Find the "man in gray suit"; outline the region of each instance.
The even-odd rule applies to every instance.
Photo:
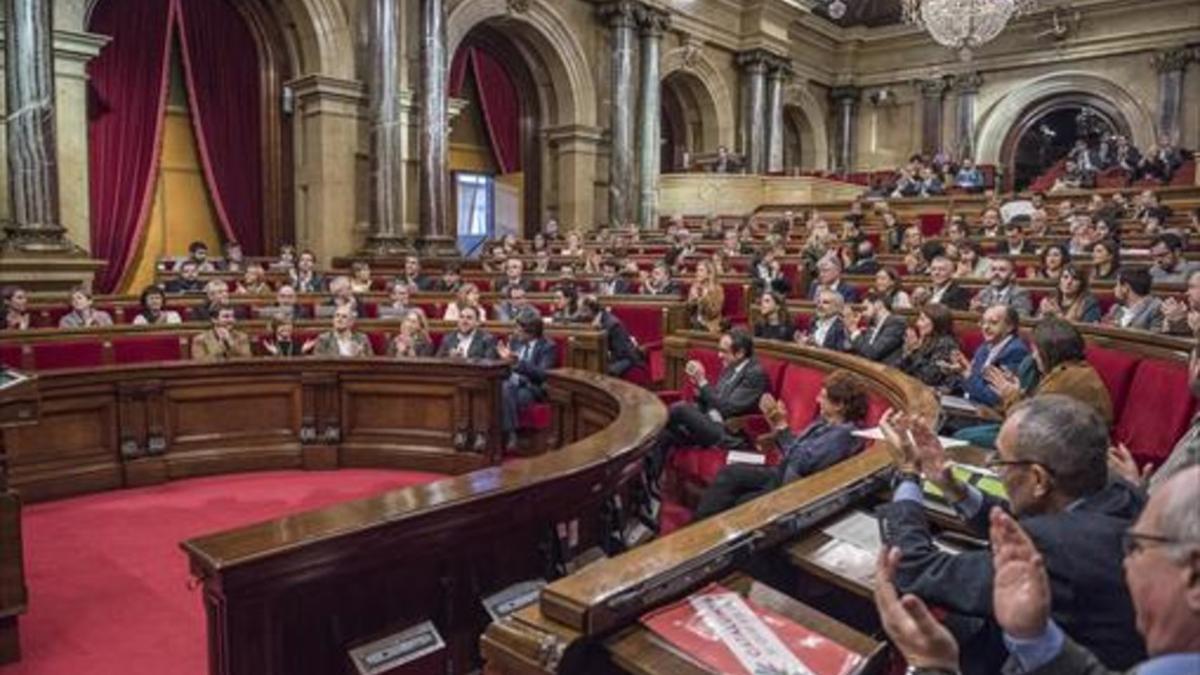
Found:
[[[1137,615],[1137,628],[1145,640],[1150,658],[1124,673],[1141,675],[1193,675],[1200,672],[1200,508],[1200,465],[1191,465],[1176,472],[1153,495],[1135,524],[1125,534],[1124,572]],[[995,572],[993,611],[1011,655],[1004,668],[1005,675],[1115,675],[1091,653],[1063,633],[1051,616],[1051,584],[1041,554],[1023,529],[1005,512],[995,508],[991,515],[991,541]],[[947,629],[937,622],[922,601],[913,596],[899,597],[892,582],[899,559],[898,551],[885,551],[881,557],[876,587],[876,604],[886,631],[911,666],[910,673],[956,673],[959,660],[958,645]]]
[[[1149,271],[1143,268],[1122,268],[1119,272],[1117,281],[1114,288],[1114,296],[1119,303],[1113,305],[1103,322],[1117,327],[1144,330],[1158,330],[1163,320],[1162,301],[1151,295],[1153,279]]]

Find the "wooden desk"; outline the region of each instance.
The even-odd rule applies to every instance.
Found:
[[[21,498],[8,486],[8,450],[2,430],[28,426],[38,423],[40,406],[38,381],[34,378],[9,381],[0,391],[0,665],[16,661],[20,659],[19,628],[19,616],[27,610],[27,591],[24,577],[21,521]],[[4,369],[0,366],[0,376],[4,376]]]

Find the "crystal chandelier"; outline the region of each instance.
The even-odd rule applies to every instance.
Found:
[[[1039,0],[902,0],[904,20],[925,29],[940,44],[958,51],[963,61],[970,61],[973,50],[994,39],[1014,17],[1027,13],[1036,8]]]

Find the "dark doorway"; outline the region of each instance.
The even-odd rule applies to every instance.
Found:
[[[1078,139],[1083,139],[1091,146],[1097,146],[1103,137],[1114,134],[1129,135],[1128,127],[1114,106],[1089,95],[1081,95],[1052,99],[1030,107],[1005,140],[1002,153],[1008,176],[1007,185],[1012,190],[1024,190],[1039,177],[1068,154]]]

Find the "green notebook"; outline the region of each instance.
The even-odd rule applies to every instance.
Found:
[[[1002,481],[991,472],[983,468],[960,464],[954,464],[951,469],[953,475],[957,480],[972,485],[985,494],[1007,501],[1007,495]],[[945,496],[942,490],[926,479],[923,484],[923,491],[928,496],[945,502]]]

